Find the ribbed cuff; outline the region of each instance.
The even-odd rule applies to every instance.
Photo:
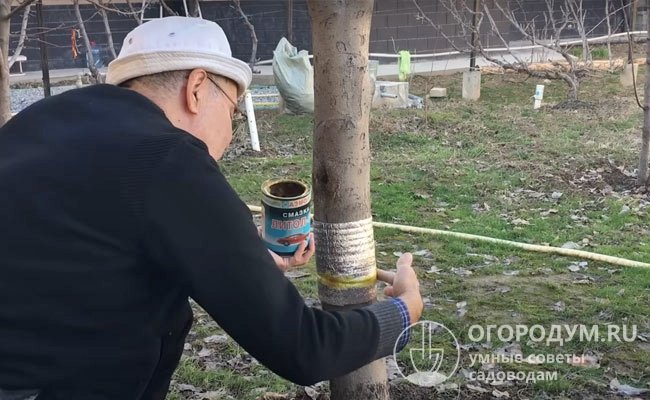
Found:
[[[404,304],[400,299],[389,299],[391,300],[374,303],[366,308],[373,313],[378,320],[380,332],[378,344],[375,359],[382,358],[392,354],[396,350],[399,352],[404,346],[408,340],[408,330],[400,339],[400,334],[408,328],[410,320]]]

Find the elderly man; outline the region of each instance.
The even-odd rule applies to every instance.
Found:
[[[296,289],[280,270],[306,263],[314,252],[313,240],[288,261],[271,255],[262,242],[247,210],[220,172],[216,162],[232,140],[231,121],[239,100],[250,82],[252,74],[246,64],[231,57],[230,47],[221,28],[213,22],[173,16],[143,24],[127,35],[119,56],[109,67],[106,84],[75,90],[38,102],[13,118],[0,131],[0,367],[0,399],[74,400],[163,399],[182,352],[184,339],[192,324],[189,296],[202,306],[233,339],[276,374],[303,385],[339,376],[391,353],[401,331],[421,317],[422,303],[410,256],[401,258],[396,273],[380,272],[378,277],[390,283],[384,292],[393,298],[354,311],[329,312],[307,307]]]

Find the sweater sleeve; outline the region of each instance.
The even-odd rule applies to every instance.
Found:
[[[205,309],[224,330],[249,353],[274,372],[290,381],[305,385],[343,375],[379,358],[392,354],[396,342],[404,327],[404,314],[399,302],[387,301],[350,311],[329,312],[306,306],[298,291],[277,267],[257,233],[249,211],[226,181],[202,144],[184,140],[174,146],[153,175],[145,205],[145,247],[149,256],[183,284],[192,298]]]

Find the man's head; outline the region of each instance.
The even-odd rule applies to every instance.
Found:
[[[144,95],[160,106],[173,124],[197,137],[206,143],[212,156],[218,160],[229,144],[232,136],[232,117],[240,98],[244,93],[251,80],[251,71],[247,64],[232,57],[230,47],[223,31],[216,23],[196,18],[170,17],[150,21],[138,27],[128,34],[118,57],[108,66],[107,83],[128,87]]]

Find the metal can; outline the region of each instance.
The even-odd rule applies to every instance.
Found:
[[[262,184],[262,216],[263,226],[262,237],[269,249],[280,255],[293,255],[300,244],[308,240],[311,226],[311,190],[309,186],[301,181],[290,179],[271,179]]]

